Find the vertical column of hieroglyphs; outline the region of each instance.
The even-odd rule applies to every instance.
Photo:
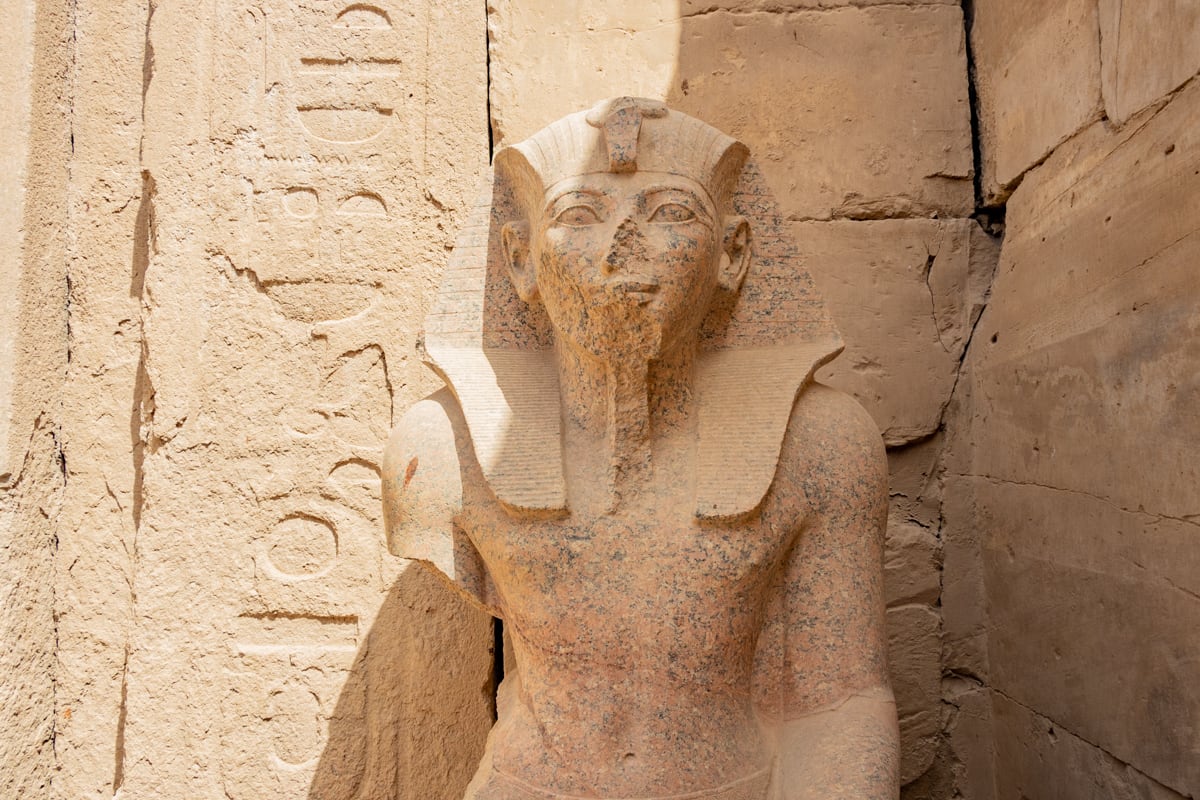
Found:
[[[440,797],[467,779],[489,721],[489,622],[455,603],[419,571],[385,553],[379,509],[379,461],[394,412],[429,386],[413,351],[428,295],[444,260],[445,233],[486,158],[483,15],[398,0],[369,4],[330,0],[259,2],[218,0],[210,10],[163,1],[151,20],[152,74],[147,100],[147,162],[155,186],[153,251],[146,280],[145,501],[139,536],[138,616],[126,736],[126,784],[135,795],[234,798]],[[472,95],[463,82],[477,81],[477,106],[456,112],[450,105]],[[457,159],[446,159],[446,137],[457,137]],[[454,727],[456,744],[440,746],[441,730]]]

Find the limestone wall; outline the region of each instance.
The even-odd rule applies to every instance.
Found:
[[[7,3],[0,11],[0,94],[6,101],[0,120],[0,797],[45,797],[54,765],[53,728],[55,710],[54,663],[55,653],[54,582],[61,565],[55,558],[56,521],[63,498],[63,463],[59,437],[59,392],[66,366],[67,338],[66,289],[64,263],[67,244],[64,202],[70,142],[65,78],[69,67],[69,3],[27,1]]]
[[[961,543],[945,566],[959,581],[945,596],[948,635],[961,654],[962,670],[988,686],[994,721],[994,775],[977,768],[974,778],[1001,798],[1195,797],[1200,793],[1200,553],[1198,521],[1200,308],[1196,269],[1200,243],[1200,6],[1168,0],[1045,3],[975,0],[972,39],[978,84],[984,186],[993,199],[1007,198],[1007,230],[990,305],[981,319],[969,359],[969,457],[956,465],[946,491],[957,499],[953,538]],[[982,601],[988,611],[986,636],[968,611]],[[974,743],[982,753],[989,745],[976,726]]]

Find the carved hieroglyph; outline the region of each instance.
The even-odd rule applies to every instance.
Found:
[[[426,355],[448,388],[408,409],[384,453],[384,509],[392,551],[430,565],[467,597],[505,621],[517,663],[503,686],[488,752],[466,795],[474,800],[570,798],[706,798],[894,797],[897,791],[898,733],[884,657],[881,551],[887,504],[883,447],[873,422],[851,399],[813,382],[813,371],[841,351],[841,342],[789,241],[772,198],[744,146],[709,126],[649,99],[617,98],[561,120],[497,155],[494,178],[459,239],[438,300],[426,321]]]
[[[381,524],[380,467],[395,404],[406,405],[427,391],[414,348],[450,220],[487,157],[483,19],[472,32],[457,5],[393,0],[224,0],[199,6],[174,0],[155,4],[148,35],[152,52],[143,155],[151,236],[144,294],[144,375],[139,381],[138,433],[145,443],[137,540],[137,584],[115,790],[131,796],[262,798],[428,798],[452,794],[465,785],[490,723],[492,620],[460,603],[447,602],[429,574],[387,554]],[[457,726],[455,740],[415,732],[433,719]]]

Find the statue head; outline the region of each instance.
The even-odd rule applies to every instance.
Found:
[[[788,225],[762,173],[741,144],[707,124],[650,100],[620,97],[556,121],[524,141],[498,152],[494,170],[460,233],[425,325],[425,359],[440,373],[460,403],[483,475],[503,507],[512,514],[560,513],[568,508],[563,468],[556,342],[601,360],[642,357],[649,361],[696,341],[694,388],[698,406],[696,515],[707,520],[729,519],[754,509],[770,486],[793,400],[817,368],[839,352],[842,343],[803,264]]]
[[[541,303],[560,342],[599,359],[640,357],[649,361],[694,341],[716,294],[736,295],[751,263],[750,224],[731,210],[731,194],[746,157],[746,147],[706,124],[649,100],[621,97],[601,103],[585,115],[565,118],[496,156],[497,169],[511,183],[522,217],[504,224],[501,241],[508,273],[520,298],[528,303]]]

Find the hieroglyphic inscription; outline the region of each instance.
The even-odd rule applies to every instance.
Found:
[[[226,797],[236,800],[450,797],[466,781],[443,754],[480,747],[490,721],[486,695],[453,688],[485,685],[489,675],[490,621],[440,601],[440,587],[386,552],[380,520],[379,457],[396,402],[408,403],[431,389],[414,347],[458,209],[487,161],[485,21],[461,1],[223,0],[199,3],[159,2],[149,23],[144,148],[144,274],[138,274],[142,337],[135,434],[139,436],[139,581],[128,664],[122,790],[131,796]],[[469,720],[468,731],[449,744],[413,742],[402,733],[418,719]]]
[[[274,432],[270,469],[251,488],[261,504],[249,531],[242,565],[249,574],[238,617],[233,623],[227,721],[254,729],[254,747],[228,754],[225,767],[228,794],[236,800],[305,796],[322,753],[344,765],[347,775],[362,771],[370,744],[330,742],[328,733],[335,713],[364,725],[366,681],[351,668],[362,642],[359,625],[368,626],[397,567],[385,558],[379,532],[379,471],[382,443],[391,424],[394,364],[405,360],[397,319],[407,316],[394,255],[395,242],[411,236],[396,209],[421,168],[425,9],[411,3],[280,2],[223,4],[223,14],[251,54],[234,51],[216,61],[222,84],[249,87],[211,110],[210,126],[242,188],[230,190],[223,251],[239,274],[253,276],[253,286],[272,303],[279,333],[305,367],[282,375],[276,390],[286,395]],[[339,784],[337,792],[351,792],[353,780]]]
[[[411,44],[424,41],[425,19],[399,3],[353,4],[319,1],[305,4],[279,3],[271,9],[271,43],[267,56],[265,138],[268,156],[287,159],[306,155],[318,158],[375,157],[388,151],[415,159],[423,150],[416,112],[424,106],[423,56]]]
[[[223,716],[236,724],[226,730],[226,791],[233,797],[304,797],[327,740],[327,723],[343,690],[353,664],[358,642],[358,619],[351,617],[269,615],[244,615],[235,620],[233,649],[236,659],[230,669],[235,680],[224,701]]]

